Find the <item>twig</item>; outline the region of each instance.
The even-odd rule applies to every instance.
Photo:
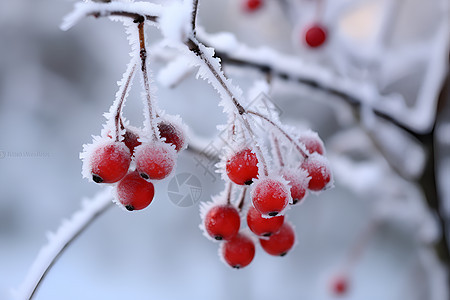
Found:
[[[191,29],[195,36],[196,27],[196,23],[198,11],[198,0],[193,0],[192,18],[191,21]]]
[[[362,100],[339,89],[310,78],[305,78],[297,74],[292,74],[286,71],[274,69],[272,65],[249,60],[232,57],[232,55],[224,51],[216,50],[215,56],[221,59],[223,64],[227,64],[253,68],[259,70],[264,73],[270,73],[280,79],[287,80],[299,83],[335,96],[356,108],[359,109],[362,104]],[[385,112],[382,111],[375,107],[371,107],[373,113],[382,119],[386,120],[414,136],[420,140],[422,135],[406,125],[400,122],[394,117]]]

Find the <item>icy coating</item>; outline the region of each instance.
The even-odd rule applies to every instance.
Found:
[[[289,183],[292,200],[292,204],[296,204],[302,200],[307,196],[308,190],[308,185],[311,178],[308,173],[308,172],[303,169],[293,168],[283,168],[281,172],[282,177],[286,179]]]
[[[333,187],[334,182],[329,162],[327,158],[317,153],[312,153],[302,164],[302,168],[306,170],[311,178],[308,185],[308,188],[313,191],[319,191]]]
[[[264,217],[270,218],[272,213],[277,213],[277,215],[283,215],[288,206],[288,203],[292,202],[290,191],[287,181],[277,174],[276,176],[261,178],[263,179],[258,179],[253,183],[251,193],[252,204],[262,215]]]
[[[80,153],[80,160],[81,158],[83,163],[82,168],[82,173],[83,177],[88,179],[88,180],[92,181],[92,174],[98,172],[98,168],[104,158],[108,161],[118,161],[118,164],[127,164],[127,171],[131,160],[130,156],[130,152],[126,145],[120,142],[113,142],[109,137],[102,138],[98,137],[94,137],[93,143],[83,145],[83,152]],[[111,148],[115,151],[106,153],[104,150],[106,148]],[[111,170],[115,173],[117,173],[117,170]],[[104,154],[109,154],[106,158]]]
[[[143,173],[149,177],[149,179],[160,180],[165,178],[169,176],[175,168],[177,155],[174,146],[158,141],[152,141],[154,142],[145,143],[139,146],[135,150],[135,154],[136,170],[142,175]]]

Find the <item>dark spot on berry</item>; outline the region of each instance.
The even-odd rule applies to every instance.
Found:
[[[253,182],[253,180],[248,180],[243,183],[246,185],[251,185]]]
[[[267,237],[269,237],[273,234],[271,232],[267,232],[267,233],[262,234],[262,236]]]
[[[288,252],[284,252],[282,253],[278,256],[282,257],[286,255],[287,253]]]
[[[233,265],[232,267],[236,269],[240,269],[241,266],[239,265]]]
[[[214,238],[217,240],[221,240],[224,238],[222,236],[218,235],[217,234]]]
[[[297,199],[293,199],[292,205],[293,204],[294,205],[300,201]]]
[[[130,205],[126,205],[125,207],[128,211],[132,211],[135,210],[134,206],[133,206],[129,204]]]
[[[279,212],[271,212],[267,214],[270,216],[273,217],[279,214],[277,213]]]
[[[95,174],[93,174],[92,177],[93,181],[97,183],[102,183],[104,181],[103,178],[102,178],[99,176]]]
[[[140,175],[142,178],[147,180],[148,178],[149,180],[149,176],[145,173],[140,173]]]

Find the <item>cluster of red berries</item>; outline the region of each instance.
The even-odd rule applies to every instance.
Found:
[[[95,138],[93,144],[85,145],[85,149],[81,156],[83,160],[83,174],[97,183],[115,184],[117,201],[130,211],[144,209],[152,202],[154,195],[154,186],[151,180],[160,180],[169,176],[174,169],[176,162],[176,153],[185,147],[185,140],[183,130],[177,123],[166,120],[160,120],[157,124],[158,138],[148,138],[137,129],[133,129],[124,126],[119,132],[118,138],[113,139],[110,131],[104,130],[106,136],[99,138]]]
[[[294,143],[302,155],[298,155],[288,164],[289,153],[292,149],[287,145],[280,145],[277,139],[272,145],[279,158],[279,163],[269,175],[259,160],[265,156],[262,152],[258,155],[255,147],[244,147],[240,150],[231,153],[223,157],[224,171],[224,178],[228,183],[228,188],[211,202],[205,204],[200,208],[203,222],[200,226],[208,237],[214,240],[222,241],[219,253],[225,262],[233,268],[243,268],[251,262],[255,254],[255,241],[259,240],[259,244],[266,253],[276,256],[285,256],[294,245],[296,240],[293,226],[285,220],[284,214],[289,204],[293,205],[302,201],[310,190],[316,192],[326,189],[332,184],[332,176],[328,162],[324,155],[325,150],[323,143],[315,132],[308,131],[297,137]],[[250,184],[252,189],[249,193],[251,205],[244,206],[247,195],[247,188]],[[240,195],[234,202],[233,189],[242,191]],[[241,217],[245,217],[248,229],[242,229],[241,222]]]

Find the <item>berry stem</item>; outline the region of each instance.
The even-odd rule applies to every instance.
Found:
[[[227,196],[226,194],[227,200],[227,204],[230,205],[231,203],[232,186],[232,184],[233,183],[229,182],[228,181],[226,189],[227,191]]]
[[[124,127],[123,120],[122,121],[121,114],[122,110],[129,87],[132,80],[134,76],[134,73],[136,68],[136,64],[133,64],[130,71],[128,73],[127,79],[123,87],[119,103],[118,102],[116,113],[114,118],[115,122],[116,133],[115,138],[116,141],[119,141],[120,130],[125,128]]]
[[[247,113],[258,117],[266,121],[267,122],[279,131],[288,139],[290,143],[292,143],[298,151],[305,159],[309,157],[309,156],[295,140],[285,131],[279,126],[271,120],[265,116],[257,112],[252,111],[248,110]]]
[[[357,237],[355,242],[349,251],[346,261],[344,269],[348,272],[353,268],[361,257],[369,242],[380,225],[380,222],[375,220],[371,220],[368,225],[365,229],[361,231]]]
[[[317,2],[316,9],[315,18],[314,22],[319,22],[322,18],[323,14],[323,10],[324,6],[323,0],[316,0]]]
[[[279,164],[282,168],[283,167],[285,166],[281,151],[280,145],[278,140],[273,133],[271,135],[272,139],[272,143],[275,150],[276,156],[278,159]]]
[[[238,204],[238,208],[239,212],[241,212],[244,206],[245,200],[246,195],[248,187],[244,187],[242,190],[240,200]]]
[[[143,83],[145,91],[147,110],[148,108],[148,117],[150,124],[150,129],[153,135],[153,139],[156,140],[158,136],[156,128],[154,121],[156,117],[150,91],[150,85],[148,76],[147,65],[147,52],[145,42],[144,21],[144,17],[143,19],[138,21],[138,25],[140,48],[141,69],[142,75]]]

